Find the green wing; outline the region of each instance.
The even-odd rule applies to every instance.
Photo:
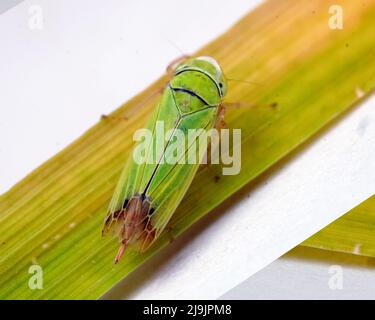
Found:
[[[151,200],[152,206],[156,209],[150,217],[152,226],[156,229],[156,238],[165,227],[178,205],[181,201],[192,181],[200,164],[204,152],[198,160],[193,164],[186,163],[182,164],[177,163],[173,164],[164,163],[159,165],[145,193]],[[190,129],[211,129],[214,122],[216,109],[210,108],[198,112],[193,114],[184,116],[178,125],[177,128],[183,131],[187,128]],[[194,143],[188,143],[187,135],[185,135],[185,150],[184,157],[186,162],[190,151],[195,148],[198,154],[198,144]],[[165,155],[166,160],[172,155],[173,147],[171,146],[166,148]],[[195,142],[199,139],[199,135],[197,135]]]
[[[181,201],[192,181],[199,166],[200,159],[193,164],[170,163],[169,159],[175,156],[175,145],[172,140],[166,141],[164,150],[161,155],[162,159],[157,153],[156,142],[157,138],[156,129],[157,120],[163,122],[165,132],[169,131],[174,132],[179,128],[184,134],[185,142],[183,156],[187,156],[193,148],[197,148],[197,144],[188,140],[188,129],[204,129],[208,130],[213,127],[217,111],[217,107],[208,107],[197,97],[185,92],[177,91],[168,86],[164,92],[161,100],[157,108],[149,120],[147,128],[152,131],[152,139],[146,147],[147,153],[146,157],[149,163],[139,164],[130,156],[115,190],[105,222],[103,230],[104,233],[111,229],[122,239],[124,225],[129,225],[126,219],[127,214],[125,209],[129,201],[136,197],[141,197],[142,201],[147,202],[147,206],[142,215],[140,214],[136,221],[138,225],[143,223],[142,227],[138,228],[131,239],[126,239],[127,243],[139,240],[143,252],[160,234],[163,230]],[[186,113],[184,106],[189,105],[201,105],[201,110]],[[124,211],[125,219],[118,219]],[[199,134],[194,141],[199,140]]]
[[[136,194],[141,194],[150,179],[158,164],[158,161],[150,161],[151,157],[155,157],[152,146],[156,144],[155,128],[157,121],[164,121],[165,131],[175,128],[180,118],[180,114],[178,110],[174,105],[173,91],[167,88],[164,92],[158,105],[148,121],[146,128],[152,132],[152,142],[144,148],[148,150],[146,157],[149,163],[139,164],[133,160],[132,153],[131,153],[126,163],[116,187],[110,203],[108,213],[105,220],[105,225],[103,229],[103,233],[106,233],[117,219],[116,213],[125,208],[127,202]],[[135,147],[140,144],[138,142]]]

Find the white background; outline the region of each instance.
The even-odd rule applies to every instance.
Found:
[[[28,173],[71,142],[97,121],[101,115],[111,111],[161,75],[170,61],[182,53],[191,53],[223,32],[259,1],[152,1],[47,0],[41,1],[25,1],[0,15],[0,109],[0,192],[4,192]],[[210,216],[190,230],[139,271],[118,285],[111,293],[110,297],[145,298],[217,298],[371,195],[375,176],[375,115],[373,98],[327,131],[310,145],[263,179],[263,183],[256,190],[248,189],[237,203],[220,215]],[[30,29],[31,7],[39,5],[43,13],[43,29]],[[242,293],[244,298],[249,296],[246,287]]]
[[[158,78],[172,60],[184,53],[191,53],[224,31],[259,1],[197,1],[180,2],[170,0],[166,1],[114,0],[107,1],[93,0],[54,0],[50,1],[25,1],[0,16],[0,106],[2,113],[0,120],[0,193],[5,191],[40,164],[62,149],[99,120],[101,115],[110,112]],[[37,4],[42,9],[44,26],[42,30],[28,28],[33,22],[33,8]]]

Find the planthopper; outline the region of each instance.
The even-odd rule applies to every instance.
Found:
[[[117,235],[121,243],[114,263],[118,262],[128,245],[134,245],[141,251],[145,251],[158,237],[165,228],[190,185],[202,161],[207,155],[207,145],[203,153],[198,142],[205,132],[222,125],[224,110],[221,104],[227,90],[227,84],[222,71],[215,59],[203,56],[204,57],[189,58],[177,64],[148,123],[143,136],[136,144],[123,170],[111,201],[104,223],[102,233],[105,234],[110,231]],[[166,135],[158,133],[162,130]]]

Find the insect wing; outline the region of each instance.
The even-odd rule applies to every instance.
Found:
[[[156,109],[152,114],[147,124],[146,129],[152,133],[150,140],[136,143],[133,150],[130,154],[117,184],[106,215],[102,233],[106,234],[111,228],[114,233],[118,231],[115,227],[119,227],[116,222],[122,209],[124,209],[128,200],[137,194],[141,194],[144,190],[151,179],[152,175],[158,164],[157,156],[158,149],[155,147],[157,142],[156,126],[158,122],[163,124],[163,131],[173,130],[178,122],[179,118],[179,114],[178,109],[173,105],[175,104],[172,89],[166,88]],[[134,160],[133,151],[142,144],[146,154],[144,162],[140,164]]]
[[[164,155],[165,161],[159,165],[147,190],[147,196],[152,200],[152,205],[155,209],[149,218],[149,223],[140,239],[142,243],[141,250],[143,251],[149,247],[165,228],[167,224],[189,187],[199,167],[201,161],[206,152],[207,146],[205,143],[203,153],[200,142],[207,141],[207,131],[212,128],[214,122],[216,109],[214,108],[209,108],[184,117],[176,128],[184,132],[186,128],[193,129],[197,129],[194,139],[189,140],[187,132],[184,136],[186,148],[184,150],[183,155],[175,161],[176,157],[172,155],[174,147],[170,143],[165,151]],[[182,156],[185,159],[184,163],[179,163]],[[173,157],[174,161],[168,161],[169,157]],[[204,135],[204,139],[199,140]],[[195,161],[188,161],[192,159]]]

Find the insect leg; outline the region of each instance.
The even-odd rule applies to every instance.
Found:
[[[136,109],[141,106],[145,104],[151,99],[160,94],[164,91],[165,85],[161,86],[163,87],[159,87],[154,90],[148,95],[134,106],[133,108]],[[108,115],[102,114],[101,116],[101,120],[104,121],[108,120],[117,121],[128,121],[129,119],[128,117],[124,116],[120,116]]]
[[[225,117],[225,112],[226,108],[225,104],[220,104],[219,107],[214,127],[219,130],[221,129],[228,128],[226,123],[224,119]]]
[[[212,163],[212,159],[218,159],[219,154],[218,156],[220,141],[220,135],[219,134],[211,136],[210,141],[210,142],[207,147],[207,164],[211,164]],[[219,131],[222,129],[227,129],[228,127],[224,119],[225,117],[225,113],[226,107],[223,103],[218,106],[218,111],[216,117],[214,128],[218,130]],[[206,164],[202,164],[200,169],[207,165]]]
[[[173,227],[168,224],[166,227],[166,231],[168,235],[169,239],[169,242],[172,243],[175,239],[173,233]]]
[[[178,57],[169,63],[166,69],[167,76],[167,80],[165,84],[162,86],[157,88],[153,91],[146,97],[139,102],[138,105],[142,105],[148,102],[150,99],[159,94],[162,94],[165,88],[168,84],[173,74],[175,66],[182,61],[187,59],[191,57],[191,55],[184,54],[184,55]],[[124,121],[128,121],[129,119],[128,117],[124,116],[117,116],[102,114],[101,116],[101,120],[105,120]]]
[[[278,105],[276,102],[270,103],[272,104],[260,105],[254,104],[247,102],[222,102],[221,104],[224,108],[231,109],[243,109],[241,108],[254,109],[260,107],[266,107],[274,109],[276,109]]]
[[[226,108],[223,104],[220,104],[218,110],[216,118],[214,127],[219,131],[222,129],[227,129],[228,127],[224,119],[225,118],[225,114]],[[211,148],[215,148],[213,149],[219,148],[220,139],[220,135],[216,136],[218,137],[214,137],[214,139],[209,145],[208,155],[212,155],[211,152]]]
[[[127,117],[123,116],[124,117],[119,116],[115,116],[102,114],[101,116],[101,120],[106,120],[110,119],[108,120],[123,121],[128,121],[129,119]]]

